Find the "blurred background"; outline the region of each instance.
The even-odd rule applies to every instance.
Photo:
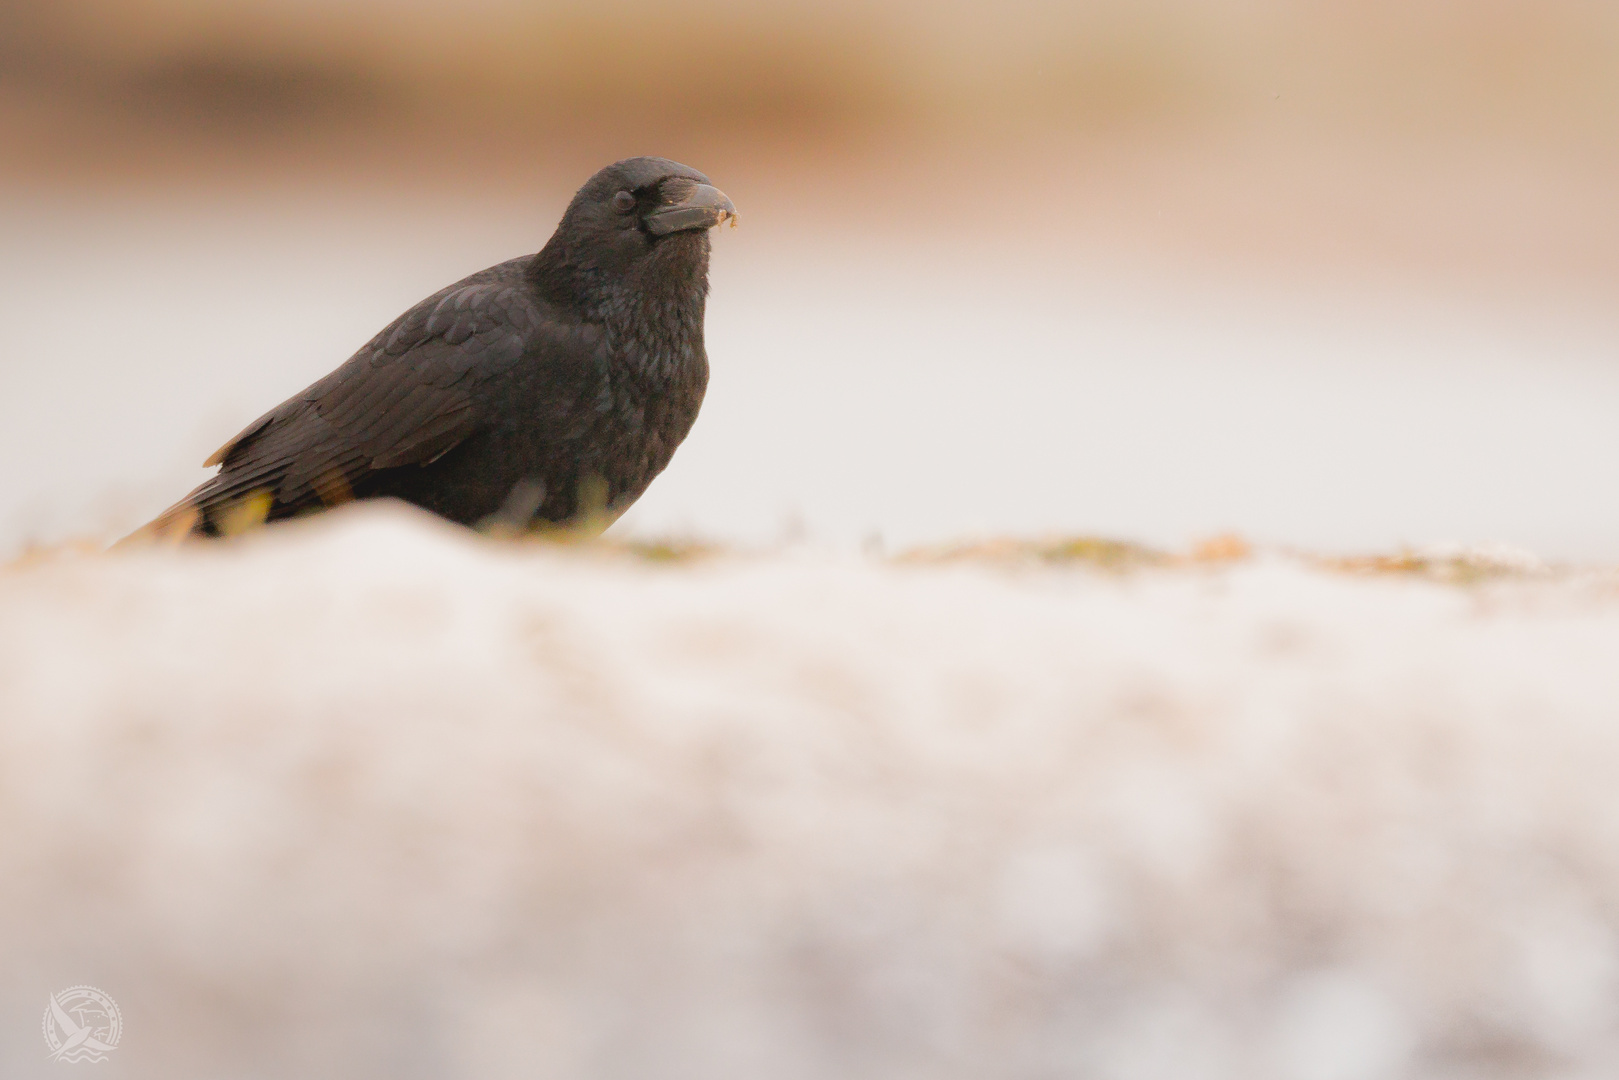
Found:
[[[392,0],[0,0],[0,457],[0,548],[119,534],[159,510],[206,475],[197,463],[247,421],[331,369],[399,311],[457,277],[541,246],[575,187],[607,161],[641,153],[668,156],[705,170],[741,207],[742,228],[717,236],[709,324],[711,395],[691,440],[623,528],[757,543],[790,534],[895,546],[982,534],[1080,531],[1174,545],[1224,530],[1318,550],[1502,541],[1560,560],[1611,561],[1619,550],[1619,373],[1612,294],[1619,275],[1619,7],[1594,0],[1095,0],[1091,2],[562,2]]]
[[[100,1074],[124,1078],[1095,1077],[1101,1080],[1587,1080],[1619,1076],[1619,737],[1611,672],[1619,629],[1619,6],[1608,0],[866,0],[580,0],[0,0],[0,879],[0,1077],[44,1075],[44,995],[88,981],[127,1010],[128,1045]],[[642,153],[698,166],[736,201],[742,226],[713,236],[709,398],[689,442],[618,530],[753,545],[804,537],[848,553],[1009,535],[1098,534],[1180,550],[1221,533],[1321,553],[1500,543],[1605,571],[1541,575],[1511,552],[1464,582],[1329,573],[1311,559],[1248,559],[1230,538],[1171,570],[1113,574],[981,556],[975,564],[806,556],[643,560],[621,547],[487,544],[390,506],[359,507],[229,546],[11,561],[30,546],[120,536],[202,480],[201,460],[250,420],[329,371],[410,304],[464,275],[542,246],[574,190],[604,163]]]

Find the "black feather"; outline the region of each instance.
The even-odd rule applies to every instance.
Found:
[[[543,494],[536,517],[561,522],[581,512],[581,489],[604,492],[608,512],[617,513],[638,497],[666,464],[696,418],[709,371],[702,335],[709,243],[704,227],[658,235],[636,214],[619,214],[610,203],[619,190],[635,191],[654,209],[663,183],[685,190],[708,181],[699,173],[663,159],[643,158],[616,163],[596,175],[576,195],[552,239],[538,254],[493,266],[439,291],[402,314],[335,371],[255,421],[208,459],[221,470],[153,525],[194,510],[195,532],[218,533],[232,507],[258,492],[269,494],[268,519],[288,518],[345,498],[400,497],[468,525],[508,508],[513,491]]]

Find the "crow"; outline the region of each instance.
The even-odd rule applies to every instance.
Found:
[[[731,200],[694,169],[659,157],[619,160],[595,174],[575,195],[551,238],[538,253],[498,264],[442,289],[399,316],[336,370],[256,420],[206,460],[220,471],[130,538],[228,535],[259,523],[300,516],[356,499],[399,498],[457,523],[516,531],[592,521],[602,528],[638,498],[668,463],[697,418],[709,375],[703,335],[711,227],[737,217]]]

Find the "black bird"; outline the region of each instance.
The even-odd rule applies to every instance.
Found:
[[[261,522],[302,515],[354,499],[397,497],[464,525],[492,522],[507,529],[613,518],[631,504],[664,468],[696,419],[709,376],[703,333],[710,247],[707,229],[736,216],[734,204],[701,173],[666,159],[641,156],[603,168],[578,191],[543,250],[478,272],[428,297],[391,323],[334,372],[256,420],[204,462],[221,470],[135,536],[221,535]]]

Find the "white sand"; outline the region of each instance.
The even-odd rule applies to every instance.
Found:
[[[793,553],[655,565],[624,554],[491,544],[387,506],[346,512],[225,547],[41,559],[0,571],[0,1075],[164,1078],[825,1077],[1091,1077],[1122,1080],[1395,1080],[1401,1078],[1613,1077],[1619,1070],[1619,583],[1613,575],[1533,575],[1468,585],[1331,574],[1280,558],[1109,574],[1081,567],[905,566]],[[51,1065],[38,1026],[49,993],[82,982],[102,988],[123,1006],[125,1036],[105,1065]]]

